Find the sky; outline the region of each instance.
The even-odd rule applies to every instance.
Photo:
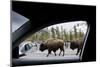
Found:
[[[75,21],[71,22],[67,22],[58,24],[53,25],[48,27],[48,29],[51,29],[52,27],[56,29],[56,27],[60,27],[59,28],[61,32],[61,25],[63,28],[64,29],[68,32],[70,31],[74,31],[73,27],[76,26],[78,27],[76,27],[78,32],[81,28],[82,33],[83,32],[86,33],[87,29],[87,25],[86,21]],[[79,24],[79,26],[76,25]]]

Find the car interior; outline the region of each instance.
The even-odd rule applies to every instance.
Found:
[[[96,6],[83,5],[67,4],[48,3],[38,2],[34,2],[16,1],[12,1],[11,19],[11,23],[12,25],[11,30],[12,35],[11,33],[12,39],[11,37],[12,43],[12,51],[11,49],[12,57],[11,55],[12,61],[12,66],[17,66],[34,65],[51,64],[66,63],[79,62],[83,62],[96,61]],[[24,59],[20,58],[19,51],[19,45],[27,38],[31,35],[34,34],[39,31],[47,27],[58,24],[69,23],[75,23],[77,21],[85,21],[85,22],[87,25],[86,33],[84,37],[83,42],[82,51],[81,51],[79,56],[73,59],[54,59],[50,58],[53,60],[48,59],[46,60],[28,59]],[[21,57],[25,56],[26,55],[22,55]],[[29,47],[28,45],[27,47]],[[28,51],[28,48],[27,49]]]

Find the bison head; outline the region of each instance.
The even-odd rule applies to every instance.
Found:
[[[71,42],[70,44],[70,48],[73,50],[77,48],[78,48],[77,42]]]
[[[39,50],[42,51],[43,51],[47,49],[46,45],[43,43],[41,45],[40,43],[40,47]]]
[[[75,45],[71,44],[70,43],[70,48],[73,50],[76,48]]]

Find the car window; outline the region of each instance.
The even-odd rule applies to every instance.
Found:
[[[11,15],[12,21],[11,19],[12,23],[12,32],[14,32],[24,24],[28,21],[29,21],[29,19],[25,17],[14,11],[11,11]]]
[[[22,49],[19,49],[20,52],[25,52],[25,48],[23,46]]]
[[[21,42],[23,43],[27,41],[28,42],[29,40],[30,44],[29,45],[25,45],[25,50],[29,50],[29,54],[28,52],[25,56],[21,57],[21,58],[25,59],[42,60],[56,60],[54,59],[59,60],[59,59],[70,60],[75,60],[80,58],[80,54],[82,50],[84,44],[84,40],[88,27],[87,22],[85,21],[74,21],[72,22],[66,22],[58,24],[55,24],[44,28],[40,30],[35,33],[33,33],[26,38],[25,41]],[[34,46],[33,47],[33,48],[30,47]],[[28,49],[32,49],[30,50]]]

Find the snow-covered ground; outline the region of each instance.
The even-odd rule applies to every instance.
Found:
[[[68,45],[66,46],[68,47],[64,46],[65,52],[64,57],[63,55],[62,57],[63,51],[59,57],[59,55],[60,49],[56,51],[56,57],[52,50],[51,55],[50,53],[48,57],[47,58],[48,50],[46,50],[42,52],[39,50],[39,48],[40,44],[37,44],[37,46],[34,46],[24,54],[26,55],[24,56],[19,57],[19,59],[15,59],[13,60],[22,61],[28,61],[26,60],[31,61],[37,61],[37,62],[41,60],[41,61],[50,60],[50,61],[53,60],[69,60],[67,61],[72,60],[79,60],[79,55],[76,55],[77,51],[77,49],[74,50],[70,49],[70,44]]]
[[[39,50],[39,47],[35,48],[37,47],[35,47],[31,49],[27,52],[26,51],[26,55],[19,58],[19,59],[24,60],[24,59],[31,60],[61,60],[59,59],[63,60],[62,59],[66,60],[64,59],[69,60],[73,60],[71,59],[75,60],[73,59],[79,59],[79,55],[76,55],[77,49],[73,50],[68,47],[69,48],[64,47],[65,51],[65,55],[63,57],[61,53],[60,57],[59,54],[60,50],[57,50],[56,52],[57,56],[56,57],[52,51],[51,53],[48,57],[46,56],[48,53],[48,51],[46,50],[42,52]]]
[[[57,53],[56,57],[53,52],[47,57],[46,55],[48,54],[48,51],[46,50],[42,52],[39,50],[39,45],[36,49],[36,47],[34,47],[28,51],[27,50],[26,55],[21,57],[17,59],[13,59],[13,64],[16,65],[26,65],[24,64],[28,65],[33,64],[31,65],[36,64],[34,65],[41,64],[54,63],[64,62],[68,62],[72,61],[70,62],[75,61],[79,61],[79,55],[76,55],[77,49],[73,50],[68,47],[69,48],[64,47],[65,51],[65,55],[63,57],[61,53],[60,57],[59,54],[60,50],[57,50],[56,55]]]

